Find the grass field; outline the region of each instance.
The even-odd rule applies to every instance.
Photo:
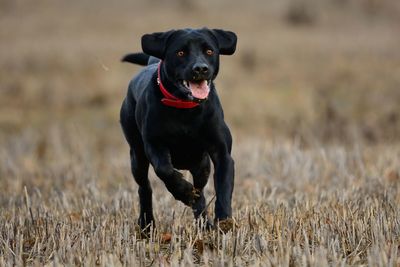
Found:
[[[28,265],[175,266],[400,266],[400,52],[400,6],[396,1],[380,0],[346,1],[342,0],[228,1],[153,0],[149,1],[51,1],[0,0],[0,266]],[[185,206],[175,201],[151,170],[150,177],[154,194],[153,200],[157,227],[149,238],[142,238],[137,227],[138,207],[137,187],[130,173],[128,148],[118,122],[118,111],[129,81],[140,67],[120,63],[119,59],[126,53],[140,50],[140,36],[145,33],[175,28],[203,26],[231,29],[239,35],[238,51],[234,56],[223,58],[217,85],[228,123],[233,133],[236,176],[233,203],[235,228],[226,234],[219,230],[203,231]],[[214,191],[211,180],[205,191],[211,215],[213,211]]]

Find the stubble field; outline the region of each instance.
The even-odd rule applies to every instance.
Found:
[[[26,265],[177,266],[398,266],[400,262],[400,58],[398,51],[400,44],[400,6],[393,1],[251,1],[247,2],[233,1],[122,1],[112,4],[107,1],[3,1],[0,8],[0,266]],[[201,230],[188,208],[174,200],[154,173],[150,172],[157,227],[147,239],[141,235],[136,224],[138,213],[137,187],[130,173],[128,148],[118,124],[118,112],[129,80],[140,68],[118,62],[122,54],[140,50],[140,36],[145,33],[175,28],[203,26],[231,29],[239,35],[238,51],[234,56],[223,58],[217,87],[234,139],[233,153],[236,175],[233,203],[235,227],[227,233]],[[212,216],[214,191],[211,178],[205,192]]]

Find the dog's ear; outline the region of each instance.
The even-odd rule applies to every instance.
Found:
[[[210,31],[212,32],[212,33],[216,38],[218,42],[219,50],[220,54],[225,55],[231,55],[235,52],[236,48],[237,41],[237,37],[235,33],[230,31],[227,31],[219,29],[214,29]]]
[[[143,35],[141,40],[142,48],[143,52],[147,54],[148,55],[156,57],[163,60],[167,41],[174,31],[175,30],[170,30],[172,31],[162,32],[158,32],[150,34],[147,34]]]

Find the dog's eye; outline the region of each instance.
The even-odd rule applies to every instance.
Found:
[[[183,57],[185,55],[184,51],[179,51],[176,53],[178,57]]]
[[[206,54],[210,56],[214,54],[214,51],[210,49],[207,49],[206,52]]]

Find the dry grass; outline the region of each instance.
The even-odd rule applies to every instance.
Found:
[[[233,205],[237,228],[225,234],[219,231],[203,232],[193,218],[191,212],[171,197],[166,191],[161,181],[152,173],[151,178],[154,190],[155,213],[158,229],[147,239],[142,239],[135,222],[138,215],[136,187],[130,175],[126,148],[116,147],[108,143],[98,146],[90,135],[63,126],[54,126],[45,142],[40,141],[40,135],[34,132],[16,136],[5,145],[5,151],[1,155],[1,167],[2,186],[0,226],[0,265],[46,264],[89,265],[155,265],[188,266],[194,264],[240,266],[246,264],[268,266],[318,266],[367,264],[373,266],[396,266],[399,262],[400,215],[398,207],[400,202],[399,173],[400,146],[365,147],[361,145],[301,148],[297,142],[246,141],[236,144],[234,153],[237,163],[236,187]],[[212,186],[207,186],[206,193],[209,201],[214,194]]]
[[[20,0],[0,0],[0,249],[0,266],[28,265],[177,266],[203,265],[208,266],[361,266],[400,266],[400,104],[399,3],[388,0],[343,1],[339,0],[229,1],[120,1],[116,4],[103,0],[63,1],[43,0],[30,3]],[[139,68],[117,62],[124,53],[138,50],[140,34],[171,28],[200,27],[205,25],[233,30],[239,34],[239,46],[236,56],[222,59],[222,69],[217,82],[227,119],[235,136],[234,153],[236,176],[233,210],[237,227],[225,234],[217,230],[205,233],[194,220],[190,210],[174,200],[157,177],[151,172],[157,228],[149,238],[142,238],[135,223],[138,216],[137,187],[130,174],[128,150],[118,123],[118,110],[130,78]],[[214,191],[211,182],[205,190],[212,212]]]

